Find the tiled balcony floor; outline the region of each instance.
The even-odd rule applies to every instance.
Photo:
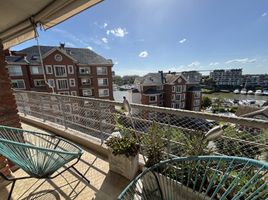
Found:
[[[12,199],[17,200],[22,199],[26,200],[31,199],[42,199],[51,200],[58,199],[97,200],[111,200],[115,199],[118,195],[126,186],[129,182],[128,180],[119,175],[109,171],[109,165],[107,161],[103,158],[97,155],[89,150],[85,149],[85,153],[83,155],[81,160],[75,167],[89,179],[91,183],[87,184],[79,175],[70,170],[65,172],[56,178],[51,180],[47,179],[33,179],[19,180],[17,181],[12,195]],[[0,199],[6,200],[11,186],[11,185],[10,183],[8,186],[0,189]],[[23,123],[23,128],[29,130],[39,131],[41,130]],[[26,174],[23,171],[19,169],[13,174],[16,176],[22,176]]]

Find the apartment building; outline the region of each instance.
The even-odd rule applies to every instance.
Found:
[[[111,60],[103,58],[103,57],[88,49],[80,48],[73,48],[65,47],[63,43],[59,47],[53,46],[40,46],[43,64],[44,67],[42,67],[38,49],[38,46],[34,46],[15,52],[11,52],[6,56],[7,66],[12,83],[13,89],[18,89],[45,92],[53,92],[60,94],[108,99],[113,99],[112,78],[112,68],[113,64]],[[47,84],[45,81],[45,76],[47,80]]]
[[[168,107],[172,108],[192,110],[199,111],[201,103],[201,89],[196,85],[192,82],[188,81],[181,73],[163,73],[161,70],[157,73],[150,73],[142,77],[136,78],[134,83],[136,86],[134,90],[129,90],[128,95],[128,100],[132,103],[139,103],[148,105]]]
[[[181,72],[183,76],[187,79],[187,81],[193,84],[200,84],[202,78],[202,74],[200,72],[196,71],[184,71],[182,72]]]
[[[253,88],[258,87],[268,87],[268,74],[246,74],[242,76],[242,85],[244,85],[248,88],[249,87]]]
[[[223,70],[215,70],[210,73],[210,78],[212,78],[215,82],[217,86],[239,86],[241,85],[242,75],[242,69],[235,69],[225,70],[221,69]]]

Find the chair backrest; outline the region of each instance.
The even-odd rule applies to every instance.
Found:
[[[28,131],[21,129],[13,128],[4,126],[0,126],[0,153],[9,159],[16,164],[31,176],[41,178],[48,177],[65,164],[76,158],[79,158],[83,152],[81,148],[69,141],[60,137],[51,134]]]
[[[268,163],[246,158],[221,156],[201,156],[197,157],[189,157],[177,158],[161,162],[145,170],[132,181],[120,195],[117,199],[136,199],[151,200],[156,199],[169,200],[188,199],[186,200],[203,199],[219,199],[224,200],[228,199],[237,200],[243,199],[252,200],[263,200],[268,198]]]

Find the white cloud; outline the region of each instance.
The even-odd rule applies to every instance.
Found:
[[[179,43],[183,44],[183,43],[187,41],[187,40],[188,39],[184,38],[180,40]]]
[[[212,66],[216,66],[220,64],[219,62],[212,62],[208,65]]]
[[[70,42],[65,42],[65,45],[71,47],[76,47],[76,45]]]
[[[90,46],[86,47],[90,50],[92,50],[94,49]]]
[[[149,55],[147,51],[142,51],[141,53],[140,51],[139,57],[144,58],[148,57],[148,55]]]
[[[118,63],[118,61],[116,61],[115,60],[114,65],[117,65]]]
[[[101,39],[104,43],[108,43],[108,39],[104,37]]]
[[[256,62],[256,59],[243,58],[241,59],[237,59],[229,60],[224,63],[228,64],[235,63],[239,63],[243,64],[252,63]]]
[[[103,28],[105,28],[109,25],[106,23],[105,23],[103,24]]]
[[[124,36],[128,34],[128,33],[126,29],[127,28],[123,28],[119,27],[118,28],[110,29],[112,30],[107,30],[106,33],[107,35],[112,34],[116,37],[126,37]]]
[[[192,63],[188,65],[188,67],[195,68],[199,67],[201,63],[199,61],[196,61],[192,62]]]
[[[263,17],[267,16],[267,13],[266,12],[262,14],[262,18]]]

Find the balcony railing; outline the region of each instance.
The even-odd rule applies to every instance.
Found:
[[[220,125],[225,127],[223,133],[211,142],[208,143],[209,148],[215,154],[219,154],[241,156],[264,160],[268,160],[268,121],[255,119],[222,116],[211,114],[168,108],[135,104],[131,104],[131,115],[125,114],[122,109],[123,103],[114,101],[72,96],[44,93],[24,91],[16,91],[15,94],[19,112],[27,116],[28,115],[59,124],[66,128],[74,129],[86,134],[100,139],[104,141],[119,127],[123,127],[130,131],[134,131],[139,134],[147,134],[152,124],[157,124],[159,130],[166,132],[164,140],[169,141],[166,150],[167,155],[182,156],[185,154],[185,146],[190,145],[197,149],[202,146],[199,143],[206,133],[213,128]],[[188,142],[193,140],[193,144]]]

